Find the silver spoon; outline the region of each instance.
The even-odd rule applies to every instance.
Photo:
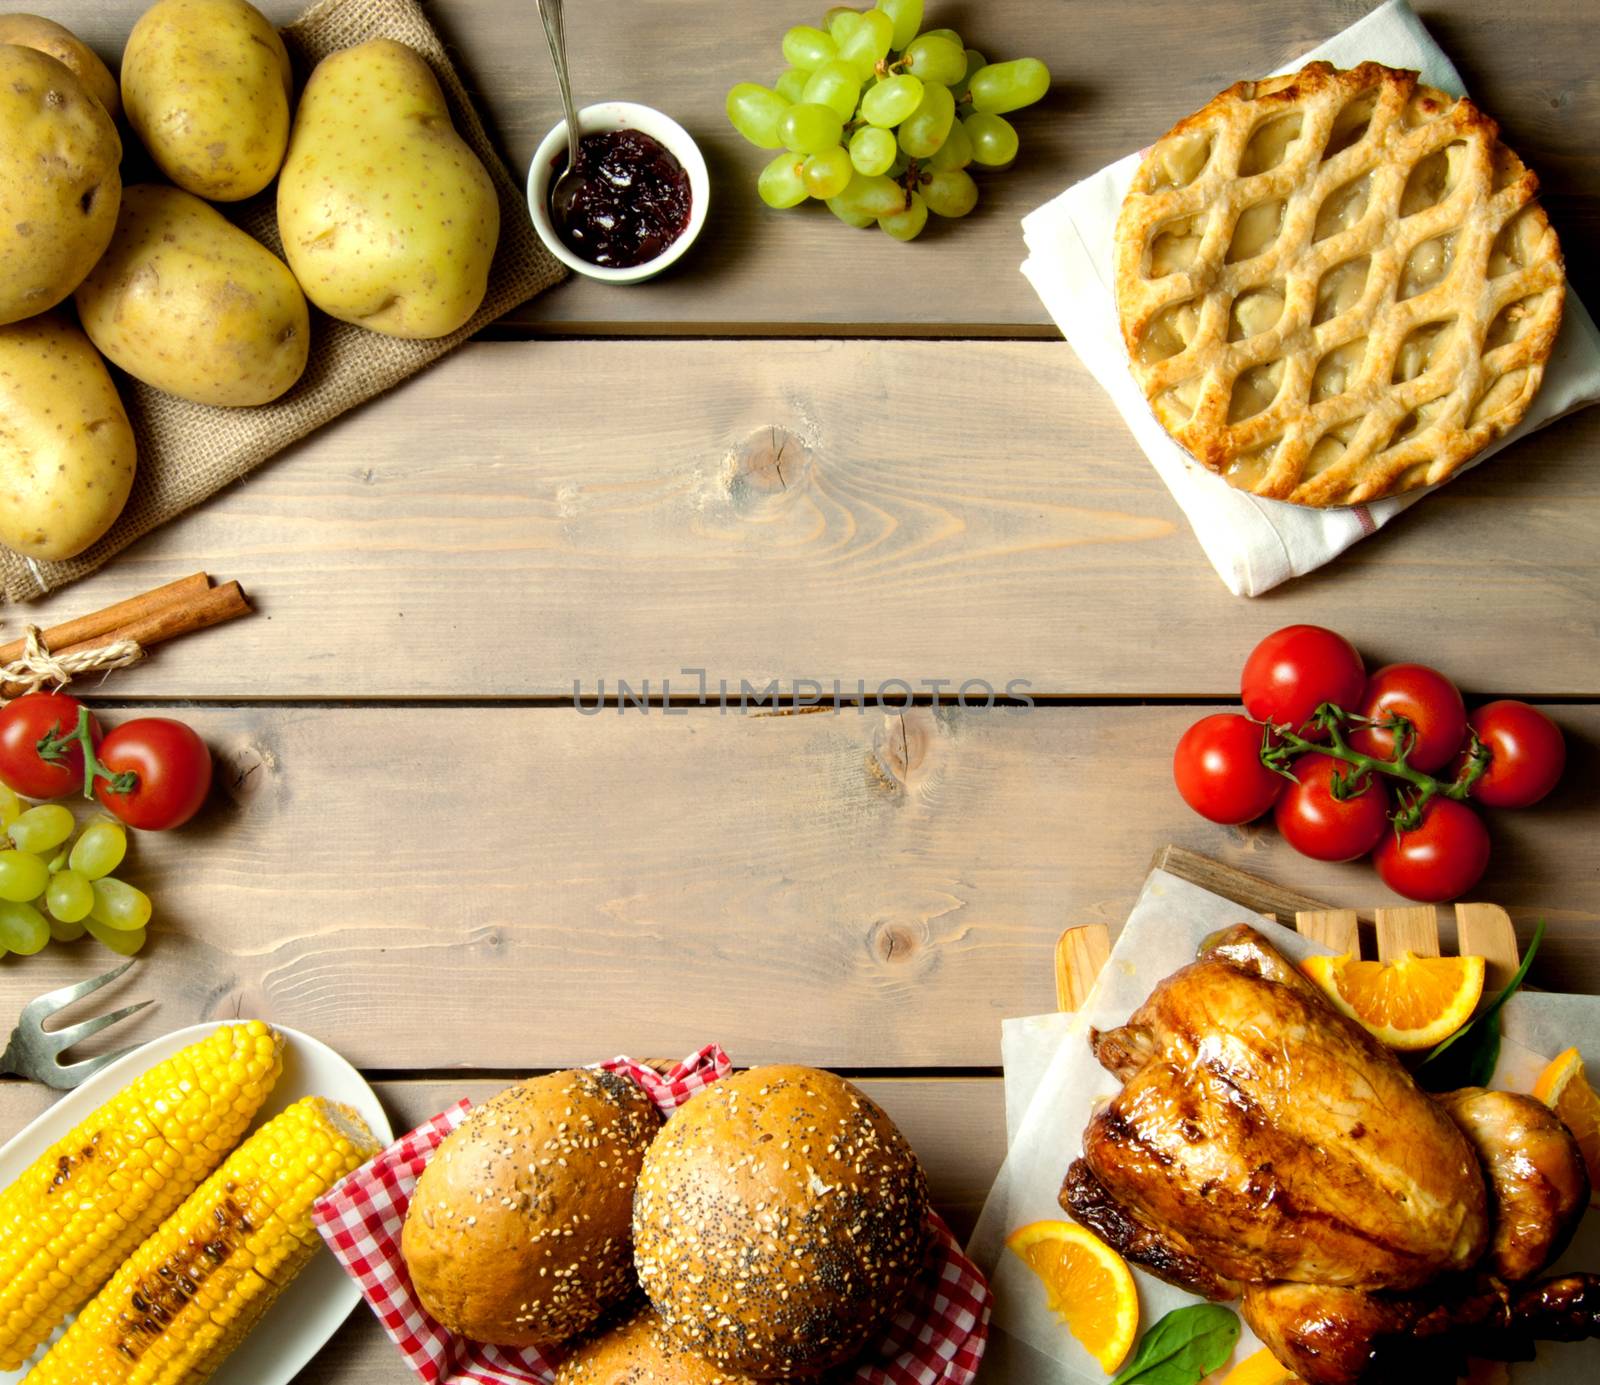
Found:
[[[561,224],[570,216],[572,198],[577,190],[577,180],[569,183],[579,166],[579,128],[570,88],[565,45],[562,0],[535,0],[543,24],[565,113],[568,142],[568,160],[550,188],[550,203],[554,217]]]

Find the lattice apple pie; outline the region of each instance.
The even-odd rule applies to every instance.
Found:
[[[1291,76],[1235,85],[1178,125],[1150,150],[1123,205],[1117,230],[1117,294],[1121,324],[1135,374],[1160,422],[1195,458],[1242,490],[1312,506],[1353,504],[1443,480],[1523,416],[1538,388],[1560,324],[1565,277],[1557,238],[1535,198],[1536,177],[1498,138],[1496,124],[1472,104],[1419,84],[1417,74],[1369,63],[1348,71],[1318,62]]]

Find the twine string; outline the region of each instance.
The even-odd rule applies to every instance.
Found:
[[[146,650],[136,640],[126,639],[114,641],[88,650],[52,654],[44,644],[40,628],[32,623],[24,626],[25,640],[22,656],[0,668],[0,705],[13,698],[37,691],[49,685],[59,688],[67,685],[78,675],[94,672],[105,673],[137,663],[145,657]]]

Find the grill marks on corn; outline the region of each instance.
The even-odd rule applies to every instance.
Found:
[[[763,1080],[759,1074],[720,1081],[667,1124],[648,1158],[635,1200],[636,1265],[641,1283],[668,1326],[718,1367],[785,1375],[832,1363],[858,1349],[866,1329],[893,1308],[926,1249],[926,1187],[920,1168],[893,1124],[868,1098],[840,1080],[817,1075],[847,1091],[846,1099],[791,1071]]]
[[[227,1025],[149,1070],[49,1149],[0,1194],[0,1371],[18,1368],[68,1313],[80,1307],[219,1163],[225,1151],[235,1145],[277,1081],[282,1061],[282,1039],[259,1021]]]
[[[30,1385],[179,1385],[208,1378],[315,1253],[320,1243],[311,1219],[314,1200],[378,1151],[378,1144],[353,1110],[314,1096],[295,1103],[252,1135],[126,1260],[29,1376]]]
[[[237,1199],[238,1186],[232,1182],[226,1185],[223,1201],[211,1211],[215,1234],[192,1236],[181,1248],[166,1257],[151,1270],[138,1277],[128,1293],[127,1308],[117,1317],[115,1351],[129,1362],[136,1362],[198,1294],[201,1288],[241,1245],[244,1238],[256,1229]]]

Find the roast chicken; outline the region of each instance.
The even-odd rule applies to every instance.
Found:
[[[1065,1209],[1129,1259],[1174,1284],[1214,1300],[1242,1299],[1242,1313],[1263,1342],[1308,1385],[1371,1385],[1455,1380],[1468,1355],[1518,1359],[1540,1338],[1574,1340],[1600,1334],[1600,1277],[1580,1275],[1530,1283],[1563,1250],[1588,1204],[1590,1189],[1581,1151],[1558,1117],[1532,1098],[1471,1088],[1436,1099],[1421,1090],[1391,1052],[1331,1007],[1309,981],[1255,931],[1242,924],[1210,940],[1197,961],[1161,982],[1123,1028],[1090,1034],[1096,1058],[1124,1084],[1091,1118],[1060,1195]]]

